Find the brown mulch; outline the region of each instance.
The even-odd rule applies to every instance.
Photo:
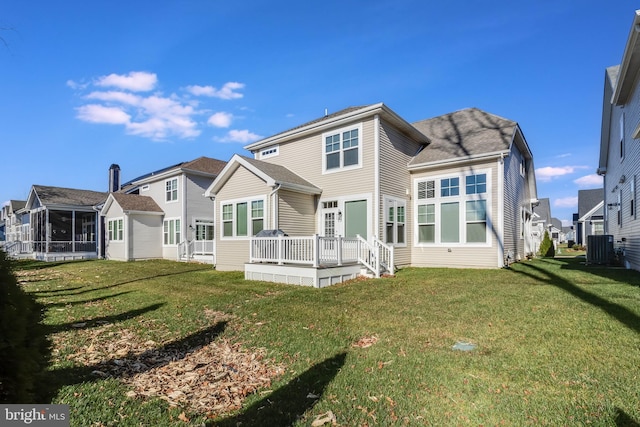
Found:
[[[77,353],[69,354],[66,359],[91,367],[93,375],[104,378],[116,377],[132,388],[126,395],[131,398],[141,398],[158,397],[165,400],[172,406],[178,406],[192,412],[216,416],[239,409],[245,397],[261,389],[269,388],[272,380],[284,372],[283,368],[266,359],[264,349],[244,349],[241,344],[231,342],[225,338],[217,337],[207,344],[188,348],[175,347],[169,343],[159,344],[151,340],[144,341],[135,333],[127,329],[119,329],[111,323],[89,330],[75,331],[85,334],[89,345],[78,349]],[[59,336],[56,341],[64,341]],[[63,344],[58,342],[56,348]]]

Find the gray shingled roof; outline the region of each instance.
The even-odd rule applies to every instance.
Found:
[[[109,193],[89,190],[76,189],[48,186],[34,185],[33,188],[41,204],[45,206],[50,205],[66,205],[90,207],[103,203],[106,199]]]
[[[15,212],[25,207],[27,202],[23,200],[10,200],[10,205],[14,213]]]
[[[133,194],[119,193],[111,193],[116,201],[124,211],[158,212],[164,212],[151,197]]]
[[[321,189],[317,187],[308,181],[283,166],[243,156],[238,156],[270,177],[276,182],[284,185],[289,184],[296,186],[302,186],[317,189],[320,193]]]
[[[580,190],[578,192],[578,218],[581,218],[585,215],[591,210],[599,203],[604,201],[604,188],[599,188],[600,189]]]
[[[409,165],[416,165],[444,160],[502,151],[509,149],[517,126],[516,122],[491,114],[476,108],[470,108],[413,123],[415,127],[433,141],[410,161]]]
[[[550,203],[549,198],[540,198],[538,205],[533,208],[533,211],[540,217],[537,221],[544,221],[547,225],[551,223],[551,216]]]
[[[185,169],[208,173],[215,175],[219,174],[225,166],[227,162],[220,160],[203,156],[187,162],[182,162],[154,171],[137,177],[121,185],[121,191],[130,188],[135,182],[175,169],[177,170],[181,169]]]

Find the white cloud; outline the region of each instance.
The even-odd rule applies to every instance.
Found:
[[[565,175],[574,173],[576,167],[570,166],[565,166],[561,167],[544,167],[536,169],[535,172],[536,178],[541,181],[549,181],[554,178]]]
[[[554,199],[553,205],[554,207],[567,208],[577,208],[578,204],[578,197],[576,196],[572,196],[570,197],[560,198]]]
[[[234,91],[245,88],[245,84],[237,82],[228,82],[223,85],[223,87],[219,90],[212,86],[201,86],[197,85],[187,86],[186,90],[193,95],[200,96],[213,97],[226,100],[242,98],[244,95]]]
[[[599,187],[603,186],[603,177],[597,174],[591,174],[579,178],[573,181],[576,184],[580,187]]]
[[[209,125],[220,128],[226,128],[230,126],[232,121],[233,117],[230,113],[222,112],[218,112],[209,117],[207,122]]]
[[[231,130],[224,137],[220,138],[215,138],[213,139],[219,142],[226,142],[245,143],[243,144],[254,142],[262,138],[262,136],[253,133],[247,130]]]
[[[118,91],[107,91],[105,92],[97,91],[91,93],[86,96],[86,98],[110,102],[115,102],[132,105],[139,105],[140,103],[141,97],[130,93]]]
[[[140,92],[153,90],[158,84],[157,74],[148,72],[132,72],[122,75],[112,74],[92,80],[91,84],[83,86],[70,80],[66,84],[75,90],[85,89],[86,94],[79,93],[85,103],[76,109],[78,119],[92,123],[123,125],[126,133],[156,140],[166,140],[173,137],[182,139],[199,137],[205,125],[221,128],[229,128],[234,118],[231,113],[219,112],[211,115],[209,107],[199,105],[205,101],[188,96],[180,96],[174,92],[167,96],[158,91],[151,94],[140,94]],[[242,94],[235,91],[244,88],[244,83],[228,82],[219,90],[211,86],[188,86],[191,93],[224,99],[242,98]],[[234,130],[218,140],[226,142],[252,142],[261,138],[247,130]],[[91,85],[94,89],[86,89]]]
[[[66,85],[71,88],[75,90],[80,90],[84,89],[90,85],[87,83],[79,83],[72,80],[67,80]]]
[[[125,75],[111,74],[107,76],[101,76],[95,81],[95,85],[103,87],[115,87],[136,92],[141,91],[149,91],[155,88],[158,80],[156,73],[140,72],[133,71]]]
[[[115,107],[106,107],[102,105],[94,104],[89,104],[77,108],[78,113],[77,116],[81,120],[93,123],[118,124],[128,124],[131,117],[126,112],[119,108]]]

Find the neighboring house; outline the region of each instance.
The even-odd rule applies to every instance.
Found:
[[[563,230],[562,222],[559,218],[552,217],[551,221],[550,236],[554,243],[555,250],[558,246],[558,243],[561,243],[565,241],[565,236]]]
[[[8,242],[24,242],[30,240],[29,233],[29,218],[28,214],[25,210],[26,201],[18,200],[11,200],[3,208],[5,224],[5,240]]]
[[[194,260],[203,262],[214,263],[214,205],[212,201],[203,197],[204,192],[223,168],[226,162],[206,157],[201,157],[194,160],[173,165],[141,176],[118,186],[120,169],[116,164],[110,168],[111,193],[101,211],[105,224],[105,258],[127,261],[140,259],[161,258],[176,260]]]
[[[95,258],[99,256],[99,249],[98,245],[100,232],[98,210],[97,206],[103,203],[109,194],[105,192],[36,185],[32,185],[24,210],[29,214],[29,233],[31,237],[28,250],[21,252],[37,259],[48,261],[58,260]]]
[[[599,189],[583,190],[578,190],[578,218],[576,222],[576,243],[582,245],[587,245],[587,236],[592,235],[600,235],[604,234],[604,188]]]
[[[550,233],[550,227],[552,224],[552,219],[550,207],[550,202],[549,198],[540,198],[537,203],[533,208],[533,218],[532,222],[533,248],[532,254],[537,254],[544,236],[545,231]],[[551,233],[548,237],[551,238]]]
[[[612,235],[616,245],[624,249],[626,266],[640,271],[640,222],[636,208],[638,177],[640,173],[640,88],[638,82],[638,76],[640,69],[640,11],[636,11],[630,27],[629,34],[620,65],[607,68],[605,74],[601,140],[598,173],[604,177],[604,234]]]
[[[382,272],[393,273],[395,266],[432,266],[498,268],[533,251],[531,236],[532,206],[537,200],[532,154],[517,123],[473,108],[410,124],[385,105],[381,103],[342,110],[246,146],[255,158],[234,155],[204,195],[216,198],[216,267],[221,270],[245,270],[245,277],[323,287],[355,276],[351,264],[363,264],[377,276]],[[261,230],[280,229],[289,236],[253,238]],[[315,277],[305,277],[303,270],[314,270]],[[296,270],[295,264],[309,264]]]

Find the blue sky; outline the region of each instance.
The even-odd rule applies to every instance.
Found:
[[[476,107],[518,122],[534,155],[539,198],[549,197],[553,216],[568,221],[577,209],[577,190],[603,186],[595,173],[597,167],[605,67],[619,64],[637,4],[630,1],[537,1],[533,2],[425,1],[233,1],[52,1],[5,0],[0,5],[0,65],[0,140],[2,151],[0,202],[27,197],[31,185],[38,184],[106,191],[109,165],[119,163],[124,181],[163,167],[204,156],[227,160],[247,144],[345,107],[383,102],[410,123],[469,107]]]

